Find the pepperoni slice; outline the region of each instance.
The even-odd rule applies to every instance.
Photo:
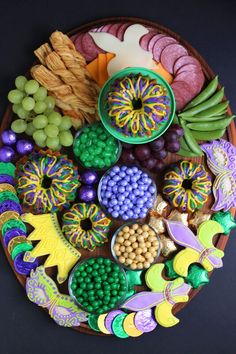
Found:
[[[150,40],[156,35],[156,32],[152,31],[153,32],[150,32],[142,36],[140,40],[140,45],[144,50],[149,51],[148,47],[149,45]]]
[[[155,44],[157,41],[158,40],[161,38],[166,37],[166,35],[162,34],[155,34],[155,36],[153,36],[150,40],[148,44],[148,51],[152,52],[153,50],[153,48]]]
[[[160,60],[160,56],[163,49],[167,46],[171,44],[176,43],[176,41],[175,39],[171,37],[166,36],[161,38],[156,41],[154,46],[153,49],[153,57],[158,63]]]
[[[181,45],[179,44],[170,44],[164,48],[161,53],[160,60],[161,63],[164,67],[169,73],[173,74],[174,63],[175,63],[177,59],[183,56],[188,54],[187,50]]]
[[[200,67],[201,69],[201,65],[200,63],[197,59],[193,57],[188,55],[181,56],[183,57],[178,58],[174,64],[174,68],[173,71],[175,75],[179,69],[183,66],[190,64],[194,64]]]

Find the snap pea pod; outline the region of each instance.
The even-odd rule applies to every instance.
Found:
[[[178,155],[186,157],[192,157],[201,156],[202,154],[201,155],[197,155],[197,154],[188,150],[186,150],[182,148],[180,148],[180,149],[177,153]]]
[[[179,114],[180,117],[188,116],[192,115],[193,116],[200,112],[201,112],[211,107],[216,105],[216,104],[220,103],[223,98],[224,94],[224,88],[220,88],[222,89],[220,90],[213,95],[212,97],[205,101],[184,112]]]
[[[201,140],[205,141],[218,139],[222,137],[224,134],[226,130],[227,129],[217,129],[219,130],[215,130],[209,133],[208,131],[191,131],[193,136],[196,140]]]
[[[229,105],[229,101],[224,101],[224,102],[217,104],[205,110],[200,113],[195,115],[195,117],[199,118],[207,116],[209,117],[214,116],[218,114],[219,114],[226,109],[227,109],[228,105]]]
[[[202,151],[199,146],[192,134],[190,130],[187,126],[188,125],[183,124],[182,126],[184,130],[184,135],[186,143],[188,146],[190,151],[194,153],[196,154],[194,155],[199,155],[199,156],[203,154]],[[189,123],[192,124],[198,124],[196,123]]]
[[[204,122],[212,122],[218,120],[224,119],[228,117],[227,115],[223,114],[224,115],[214,116],[210,116],[212,117],[205,116],[200,118],[195,116],[193,117],[182,117],[183,120],[187,122],[199,123]]]
[[[219,129],[223,129],[227,127],[235,116],[230,116],[230,117],[220,120],[216,121],[215,123],[211,122],[190,123],[187,124],[187,127],[192,130],[201,131],[209,131],[207,132],[213,131]]]
[[[216,76],[208,85],[200,94],[196,97],[185,107],[184,111],[188,110],[190,108],[194,107],[208,99],[216,90],[218,85],[218,76]]]
[[[180,138],[180,144],[181,148],[186,149],[184,150],[189,150],[189,146],[187,144],[184,136]]]

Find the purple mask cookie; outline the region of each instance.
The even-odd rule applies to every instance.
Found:
[[[134,318],[134,323],[137,329],[145,333],[153,331],[156,328],[157,324],[152,314],[152,310],[151,309],[147,309],[147,310],[137,312]]]

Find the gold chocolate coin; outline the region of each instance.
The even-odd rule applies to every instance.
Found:
[[[99,315],[97,322],[99,330],[103,333],[106,334],[110,334],[110,333],[105,326],[105,319],[108,314],[106,312],[105,314]]]

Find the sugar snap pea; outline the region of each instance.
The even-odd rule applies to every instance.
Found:
[[[223,129],[227,127],[230,123],[234,116],[230,116],[230,117],[222,119],[223,120],[218,120],[213,123],[214,122],[208,122],[192,123],[188,123],[187,126],[189,129],[199,131],[213,131],[219,129]]]
[[[198,118],[209,116],[208,117],[214,116],[218,114],[219,114],[226,109],[227,109],[228,105],[229,105],[229,101],[225,101],[225,102],[220,103],[213,106],[195,115],[195,117],[199,117]]]
[[[189,150],[190,152],[189,147],[187,144],[184,136],[183,135],[180,139],[180,144],[181,148],[186,149],[184,150]]]
[[[185,140],[188,146],[189,146],[189,150],[196,154],[197,155],[201,155],[203,154],[202,151],[197,143],[190,130],[187,126],[188,125],[183,124],[182,126],[184,130],[184,134]],[[198,124],[196,123],[189,123],[192,124]]]
[[[180,149],[177,153],[178,155],[186,157],[192,157],[201,156],[202,154],[201,155],[197,155],[197,154],[188,150],[186,150],[182,148],[180,148]]]
[[[216,76],[208,85],[200,94],[196,97],[185,107],[184,111],[188,110],[190,108],[194,107],[199,104],[203,102],[213,95],[213,94],[216,90],[218,85],[218,76]]]
[[[221,138],[224,134],[226,130],[227,129],[217,129],[219,130],[215,130],[209,133],[208,131],[191,131],[194,138],[198,140],[208,141],[209,140],[213,140]]]
[[[212,97],[205,101],[184,112],[179,114],[180,117],[188,116],[192,115],[193,116],[200,112],[201,112],[211,107],[216,105],[216,104],[220,103],[223,98],[224,94],[224,87],[222,87],[219,91],[215,93]]]
[[[215,116],[207,117],[209,116],[204,116],[200,118],[195,116],[193,117],[182,117],[183,120],[187,122],[199,123],[204,122],[212,122],[216,120],[219,120],[224,119],[228,117],[227,115],[223,114],[224,115]]]

